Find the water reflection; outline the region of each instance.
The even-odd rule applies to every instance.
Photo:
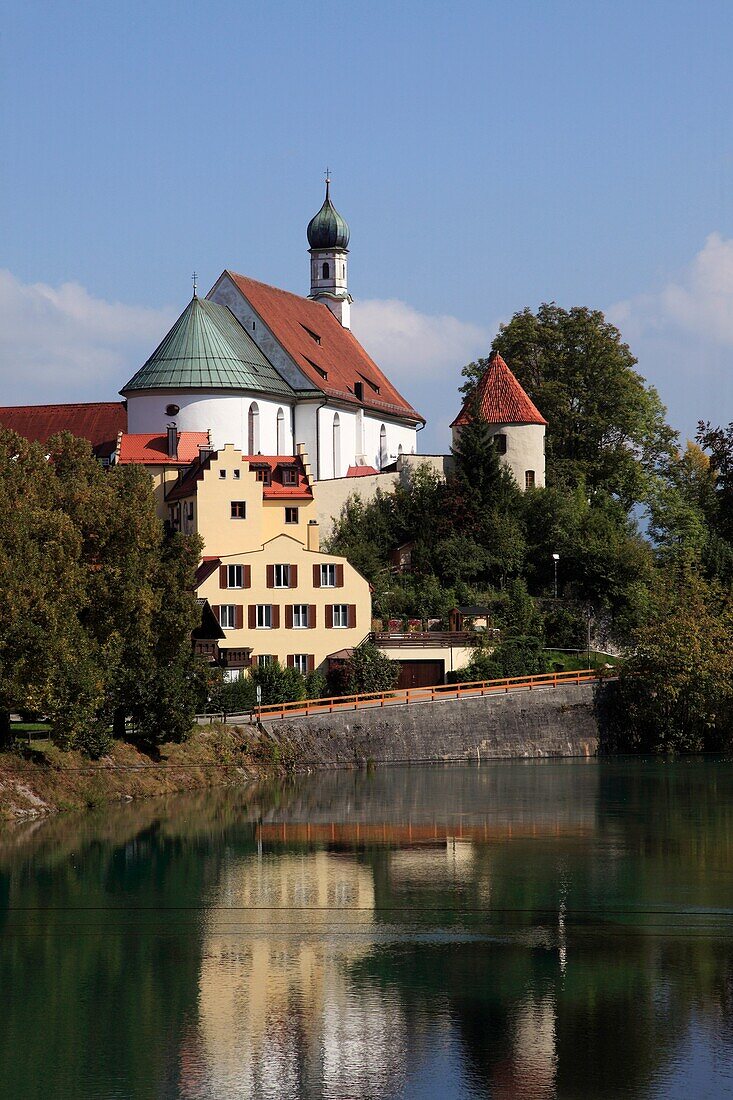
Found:
[[[0,838],[0,1066],[0,1096],[215,1098],[377,1099],[733,1096],[733,1045],[731,1033],[733,866],[733,765],[712,759],[666,764],[644,761],[588,761],[322,774],[288,783],[127,807],[103,815],[21,827]]]

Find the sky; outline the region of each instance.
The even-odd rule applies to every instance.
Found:
[[[351,226],[349,273],[354,331],[388,376],[429,421],[419,448],[428,454],[447,450],[462,365],[487,351],[499,326],[516,311],[548,301],[601,309],[620,329],[684,438],[700,419],[727,424],[733,414],[733,3],[683,0],[547,0],[291,2],[128,0],[123,4],[28,0],[5,6],[0,33],[0,218],[0,404],[110,400],[146,359],[190,298],[193,269],[204,292],[226,267],[295,292],[308,294],[307,222],[322,203],[324,168],[331,166],[333,201]]]

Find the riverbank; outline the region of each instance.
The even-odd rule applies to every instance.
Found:
[[[121,802],[154,797],[176,792],[239,784],[272,775],[274,761],[259,761],[251,732],[244,727],[214,725],[197,729],[190,739],[184,743],[161,746],[159,759],[153,759],[126,742],[116,742],[111,752],[96,762],[76,752],[63,752],[51,745],[0,753],[0,820],[15,820],[97,807],[106,803]]]

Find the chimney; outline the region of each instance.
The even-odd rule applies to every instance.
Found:
[[[307,526],[307,549],[311,551],[318,551],[320,546],[319,529],[318,521],[310,520]]]
[[[178,432],[175,423],[167,426],[167,453],[169,458],[178,459]]]

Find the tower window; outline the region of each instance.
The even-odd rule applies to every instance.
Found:
[[[496,449],[499,454],[503,455],[507,453],[507,438],[505,434],[498,434],[494,436]]]
[[[530,489],[535,487],[535,470],[527,470],[525,473],[525,488]]]
[[[330,279],[330,268],[328,263],[324,262],[322,266],[322,279]]]

